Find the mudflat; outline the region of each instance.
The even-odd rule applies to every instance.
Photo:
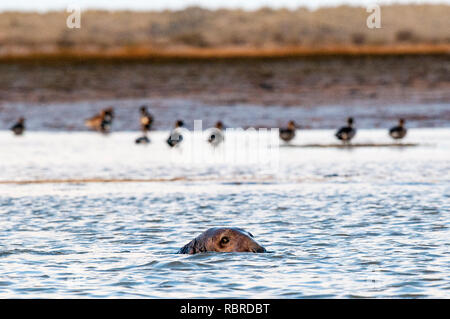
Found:
[[[81,101],[127,98],[179,98],[197,100],[210,105],[254,104],[258,105],[309,106],[336,104],[356,104],[367,105],[393,103],[446,103],[450,101],[450,54],[421,55],[367,55],[335,55],[302,57],[202,59],[171,58],[167,59],[144,58],[130,59],[90,59],[78,58],[3,60],[0,64],[0,102],[28,102],[39,103]]]

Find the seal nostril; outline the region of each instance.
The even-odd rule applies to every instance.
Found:
[[[265,253],[266,251],[267,250],[263,247],[255,247],[257,248],[253,248],[250,250],[254,253]]]

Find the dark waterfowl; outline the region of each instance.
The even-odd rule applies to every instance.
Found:
[[[294,139],[296,132],[296,125],[294,121],[289,121],[288,126],[285,128],[281,128],[279,132],[279,136],[283,141],[287,143]]]
[[[141,129],[145,135],[149,130],[150,132],[151,128],[154,119],[153,116],[147,111],[147,107],[145,106],[141,106],[140,109],[141,116],[140,119]]]
[[[393,139],[398,140],[399,140],[405,137],[407,133],[407,129],[404,126],[405,121],[404,119],[400,119],[398,125],[394,127],[393,127],[389,130],[389,134]]]
[[[112,107],[110,107],[104,110],[104,115],[101,124],[101,132],[107,133],[110,132],[112,124],[114,117],[114,111]]]
[[[180,130],[184,125],[183,121],[179,120],[175,123],[175,129],[173,130],[172,131],[166,142],[170,147],[174,147],[180,144],[183,140],[183,135],[181,134],[181,130]]]
[[[356,134],[356,130],[357,129],[353,128],[353,117],[352,119],[351,117],[347,119],[347,126],[341,128],[337,131],[335,135],[337,138],[345,143],[348,143]]]
[[[208,141],[211,145],[216,146],[217,146],[224,141],[223,127],[223,123],[220,121],[218,122],[217,122],[215,126],[211,131]]]
[[[147,135],[150,130],[153,123],[153,116],[147,111],[147,107],[143,105],[143,106],[140,107],[140,120],[141,130],[143,134],[143,135],[135,140],[136,145],[137,144],[146,144],[150,143],[150,140]]]
[[[21,135],[24,133],[25,129],[25,119],[22,117],[18,119],[18,121],[9,129],[16,135]]]
[[[143,135],[145,136],[138,137],[135,141],[136,144],[146,144],[150,143],[150,139],[147,136]]]
[[[183,247],[177,252],[180,254],[193,254],[207,252],[242,252],[265,253],[266,249],[257,243],[253,238],[252,234],[240,228],[234,227],[229,228],[212,228],[208,229]]]
[[[110,108],[103,109],[100,113],[85,121],[85,125],[90,128],[97,131],[104,133],[106,133],[110,132],[114,116],[114,111],[112,107],[108,107]]]

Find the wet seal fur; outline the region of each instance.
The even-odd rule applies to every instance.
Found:
[[[207,230],[198,236],[179,250],[177,254],[193,254],[207,252],[245,252],[262,253],[266,252],[266,249],[257,243],[253,238],[254,236],[250,233],[240,228],[233,227],[229,228],[223,228],[215,227]]]

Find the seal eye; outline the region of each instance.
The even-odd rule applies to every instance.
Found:
[[[220,243],[224,245],[225,243],[226,245],[229,241],[229,238],[227,237],[223,237],[220,242]]]

